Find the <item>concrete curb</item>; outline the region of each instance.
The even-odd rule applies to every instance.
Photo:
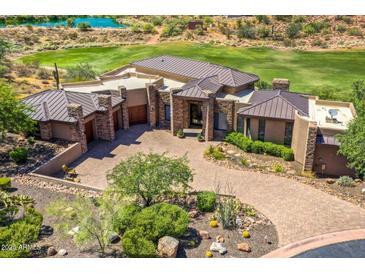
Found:
[[[316,236],[312,237],[293,243],[287,245],[281,248],[275,250],[261,257],[263,258],[289,258],[310,250],[329,245],[339,243],[346,242],[354,240],[358,240],[365,239],[365,229],[358,229],[354,230],[349,230],[330,233]]]

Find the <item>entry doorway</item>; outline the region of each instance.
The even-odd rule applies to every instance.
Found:
[[[198,127],[202,127],[203,123],[202,107],[201,104],[195,103],[190,103],[190,127],[194,128]]]

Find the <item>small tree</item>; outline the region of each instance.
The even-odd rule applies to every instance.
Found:
[[[177,190],[181,189],[185,191],[193,177],[192,172],[189,166],[186,157],[176,158],[172,158],[168,157],[164,154],[157,154],[153,153],[145,154],[139,153],[120,163],[106,176],[113,189],[123,194],[131,196],[135,196],[142,199],[145,205],[148,206],[162,198],[162,196]]]
[[[352,86],[352,93],[351,98],[354,103],[355,106],[358,113],[358,115],[364,115],[365,113],[365,82],[364,80],[360,80],[355,82],[354,82]]]
[[[90,24],[85,22],[82,22],[77,25],[78,28],[81,32],[85,32],[91,30],[91,26]]]
[[[302,27],[301,23],[290,23],[287,28],[286,31],[286,33],[289,38],[293,38],[297,37],[299,33],[302,28]]]
[[[113,225],[116,214],[125,203],[118,197],[109,197],[110,193],[109,193],[98,199],[94,200],[90,198],[85,198],[77,197],[74,201],[64,200],[59,200],[51,204],[48,209],[48,213],[58,218],[56,228],[63,232],[65,235],[69,235],[69,233],[73,228],[78,227],[78,230],[74,231],[73,239],[77,245],[82,246],[96,241],[98,242],[100,254],[105,255],[106,248],[110,242],[112,236],[119,232],[113,231]]]
[[[91,80],[95,79],[96,75],[96,73],[90,64],[86,63],[81,63],[73,67],[68,68],[67,71],[67,75],[66,77],[68,81],[82,81]]]
[[[34,129],[35,123],[28,115],[32,110],[20,101],[17,100],[9,85],[6,84],[2,81],[0,81],[0,140],[5,137],[5,136],[8,131],[17,132],[32,132]]]
[[[74,27],[74,18],[71,17],[66,20],[67,26],[67,27],[71,28]]]

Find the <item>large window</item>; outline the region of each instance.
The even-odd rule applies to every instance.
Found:
[[[292,138],[293,127],[293,123],[291,122],[287,122],[285,126],[285,132],[284,141],[284,145],[289,146],[291,146]]]
[[[166,121],[170,121],[171,120],[171,116],[170,105],[166,104],[164,105],[165,119]]]
[[[258,140],[263,141],[265,140],[265,119],[261,119],[260,117],[259,121],[258,134]]]
[[[223,112],[215,112],[214,115],[214,129],[219,130],[227,130],[228,128],[227,115]]]
[[[237,131],[242,133],[245,134],[244,129],[244,117],[243,119],[242,115],[237,115]]]

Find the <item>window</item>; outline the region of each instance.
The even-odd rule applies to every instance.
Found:
[[[258,140],[263,141],[265,140],[265,119],[261,119],[260,117],[259,121],[258,134]]]
[[[170,121],[171,119],[170,105],[166,104],[164,106],[165,117],[165,121]]]
[[[246,131],[245,135],[250,138],[251,138],[251,127],[250,118],[246,118]]]
[[[242,115],[237,115],[237,131],[243,133],[243,134],[245,133],[244,130],[244,117],[243,119]]]
[[[227,130],[228,128],[227,115],[223,112],[215,112],[214,115],[214,129],[219,130]]]
[[[284,145],[289,146],[291,146],[292,138],[293,127],[293,123],[291,122],[287,122],[285,126],[285,132],[284,141]]]

